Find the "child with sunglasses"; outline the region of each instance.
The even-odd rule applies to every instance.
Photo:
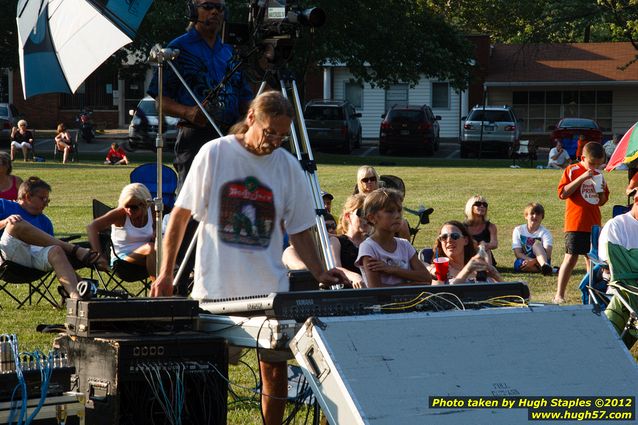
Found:
[[[458,283],[471,282],[476,280],[476,272],[484,270],[487,272],[488,282],[496,282],[503,281],[497,269],[493,265],[489,264],[478,255],[476,245],[465,225],[458,221],[453,220],[444,223],[440,231],[435,244],[435,255],[449,258],[448,275],[448,283],[453,284]],[[429,270],[433,275],[435,271],[434,265],[430,265]],[[436,281],[432,284],[444,284],[444,281]]]
[[[418,258],[417,250],[406,240],[394,236],[402,224],[402,196],[400,192],[390,189],[377,189],[366,196],[363,207],[363,215],[372,229],[372,235],[360,244],[358,256],[355,264],[361,269],[363,278],[367,287],[388,287],[402,285],[431,284],[432,278],[425,266]]]

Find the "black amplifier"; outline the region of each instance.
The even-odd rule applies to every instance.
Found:
[[[94,425],[167,425],[173,423],[209,425],[226,423],[228,362],[226,340],[204,334],[191,332],[181,332],[173,335],[112,338],[79,338],[66,335],[59,337],[55,343],[59,350],[67,354],[76,371],[71,383],[75,390],[85,394],[86,423]]]
[[[166,297],[164,298],[146,298],[122,299],[100,298],[88,300],[72,299],[67,299],[66,305],[67,313],[65,326],[69,335],[86,337],[111,336],[131,334],[144,334],[160,332],[168,332],[192,330],[194,321],[198,316],[198,302],[190,299],[174,297]]]

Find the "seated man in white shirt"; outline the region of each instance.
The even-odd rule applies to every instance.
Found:
[[[634,260],[636,257],[634,249],[638,248],[638,195],[634,195],[634,200],[632,208],[629,212],[617,216],[608,221],[602,229],[599,240],[599,257],[609,263],[613,275],[620,276],[627,284],[632,279],[627,279],[636,269]],[[605,313],[620,334],[622,333],[629,317],[629,312],[617,297],[620,295],[634,309],[638,309],[638,303],[633,292],[619,290],[607,307]],[[628,348],[632,347],[638,337],[638,331],[632,329],[625,334],[623,340]],[[616,260],[610,260],[610,250],[614,250]],[[626,285],[635,289],[636,282]],[[627,270],[630,267],[633,271]]]
[[[548,157],[548,161],[547,168],[558,169],[563,169],[567,167],[571,163],[571,159],[569,154],[563,147],[561,141],[556,141],[556,146],[550,150]]]

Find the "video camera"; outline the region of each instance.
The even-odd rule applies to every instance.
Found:
[[[247,56],[255,54],[258,59],[267,54],[268,62],[276,67],[289,60],[292,54],[295,39],[300,37],[302,27],[316,28],[321,26],[325,23],[326,15],[322,8],[314,7],[304,9],[298,5],[298,0],[296,5],[287,4],[286,0],[251,0],[249,6],[248,23],[225,23],[221,41],[235,46]]]

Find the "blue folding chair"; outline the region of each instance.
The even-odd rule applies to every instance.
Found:
[[[601,229],[600,225],[593,225],[591,231],[591,244],[589,253],[587,255],[590,261],[590,270],[583,278],[580,283],[579,288],[581,292],[581,299],[583,304],[597,304],[603,307],[607,304],[606,300],[601,297],[607,291],[608,282],[601,278],[604,270],[608,270],[608,266],[606,262],[599,258],[598,249],[598,245]]]
[[[571,138],[564,138],[561,140],[561,144],[562,144],[565,151],[569,154],[572,159],[575,158],[578,144],[578,135],[575,135]],[[578,158],[575,159],[579,160]]]
[[[172,209],[175,202],[178,179],[176,172],[171,168],[162,164],[162,199],[164,206],[164,213],[168,213]],[[143,183],[149,190],[154,198],[157,196],[157,163],[146,163],[135,168],[130,174],[130,183]]]

